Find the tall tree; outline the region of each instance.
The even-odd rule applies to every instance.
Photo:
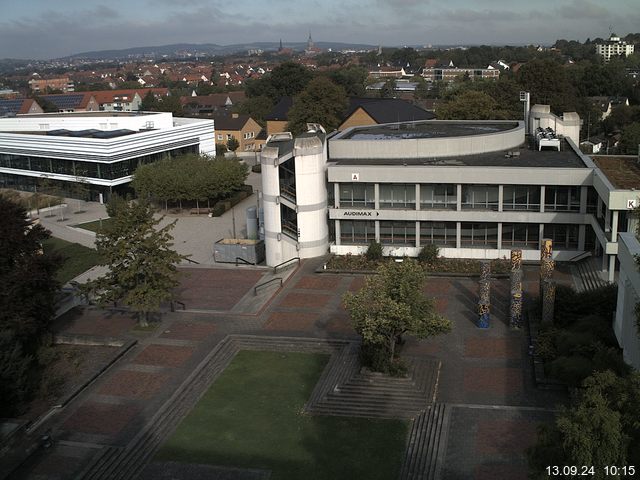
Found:
[[[421,339],[449,332],[452,324],[437,313],[433,301],[425,297],[422,290],[426,279],[426,274],[420,264],[413,260],[405,259],[402,263],[390,262],[382,264],[378,269],[377,275],[368,277],[363,288],[355,293],[347,292],[342,300],[349,312],[355,329],[363,338],[364,348],[376,350],[387,360],[370,366],[377,369],[388,369],[395,361],[395,347],[405,333]],[[377,360],[381,360],[378,354]],[[362,358],[366,362],[368,358]]]
[[[336,85],[326,77],[318,77],[311,81],[300,95],[296,97],[288,114],[288,130],[296,134],[304,132],[306,128],[306,123],[319,123],[328,131],[333,130],[339,126],[348,105],[347,95],[342,87]]]
[[[450,101],[438,105],[436,112],[438,119],[451,120],[485,120],[510,118],[510,113],[499,108],[497,102],[489,95],[483,92],[472,90],[468,90],[458,95]]]
[[[179,284],[177,266],[186,257],[177,253],[173,250],[171,231],[175,225],[175,221],[164,227],[158,228],[162,219],[155,219],[149,205],[144,202],[121,202],[111,208],[113,221],[104,226],[96,239],[97,252],[103,260],[102,265],[107,266],[109,270],[105,275],[87,283],[83,288],[86,293],[94,297],[100,305],[104,305],[115,302],[122,302],[138,314],[138,321],[141,326],[148,325],[149,313],[159,311],[161,303],[169,301],[173,298],[173,291]]]
[[[42,337],[46,332],[54,313],[55,298],[59,285],[55,278],[56,271],[60,264],[60,258],[42,253],[42,242],[49,237],[49,233],[41,226],[28,219],[26,209],[0,195],[0,263],[0,412],[11,415],[21,408],[30,395],[30,386],[28,380],[28,373],[32,373]]]

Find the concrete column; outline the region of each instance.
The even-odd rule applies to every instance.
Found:
[[[586,214],[587,212],[587,203],[588,191],[588,187],[584,186],[582,186],[580,190],[580,213],[582,214]]]
[[[579,250],[583,251],[585,250],[586,232],[586,225],[579,225],[578,244],[578,248]]]
[[[611,233],[612,219],[612,214],[611,210],[607,209],[605,216],[605,236],[608,228],[609,233]],[[608,241],[613,241],[610,237]]]
[[[542,240],[544,237],[544,224],[539,224],[539,243],[538,250],[540,250],[542,245]]]
[[[615,267],[616,255],[609,255],[609,261],[608,280],[610,283],[614,282],[615,276]]]
[[[503,212],[504,189],[503,186],[503,185],[499,185],[498,196],[499,196],[498,201],[498,212]]]
[[[540,188],[540,212],[543,213],[544,213],[545,209],[545,197],[546,189],[544,185],[543,184]],[[541,236],[542,238],[542,233]]]
[[[375,196],[374,207],[377,211],[380,207],[380,203],[379,184],[375,182],[374,187],[374,198]],[[375,237],[379,238],[379,236],[377,232]]]
[[[497,225],[497,248],[499,251],[502,247],[502,224],[500,221]]]
[[[420,247],[420,223],[421,222],[417,221],[415,223],[416,234],[415,238],[416,238],[415,242],[416,242],[415,246],[418,247]]]
[[[456,222],[456,248],[461,248],[461,222]]]
[[[415,198],[416,202],[415,206],[415,210],[420,210],[420,184],[416,184],[415,187]]]
[[[376,220],[375,223],[375,236],[376,242],[380,243],[380,221]],[[376,197],[377,199],[377,196]]]
[[[341,245],[341,233],[340,220],[335,220],[335,244],[337,245]]]
[[[334,202],[335,208],[340,208],[340,184],[338,183],[334,183]]]
[[[462,209],[462,186],[461,184],[457,184],[457,205],[456,209],[457,211],[461,211]]]
[[[619,211],[615,210],[616,211],[612,211],[611,233],[611,242],[617,242],[618,226],[619,215]]]
[[[598,195],[597,206],[597,213],[596,211],[597,218],[603,217],[602,216],[602,209],[603,203],[600,197]]]

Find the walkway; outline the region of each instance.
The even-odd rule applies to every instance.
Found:
[[[192,301],[201,299],[201,308],[179,312],[164,314],[160,325],[152,332],[137,331],[129,315],[92,310],[60,324],[65,333],[79,332],[138,339],[138,345],[48,424],[57,441],[54,447],[33,458],[14,478],[68,479],[83,471],[83,478],[130,478],[144,469],[152,454],[239,348],[331,349],[336,357],[342,351],[347,361],[358,339],[340,302],[343,293],[361,287],[364,277],[353,275],[316,274],[320,261],[305,261],[285,282],[282,289],[264,293],[259,308],[245,308],[254,288],[268,272],[261,270],[217,269],[203,274],[212,275]],[[452,334],[423,341],[409,339],[401,353],[419,368],[403,386],[404,392],[394,400],[384,388],[377,390],[379,400],[370,400],[373,406],[383,401],[406,412],[413,422],[402,478],[483,479],[493,478],[526,479],[525,448],[534,442],[536,422],[551,420],[555,403],[564,399],[561,395],[534,389],[525,333],[509,331],[506,318],[508,281],[502,280],[494,282],[492,325],[487,331],[474,327],[477,283],[467,278],[431,278],[424,292],[435,299],[438,310],[454,322]],[[347,407],[353,409],[367,402],[365,381],[353,368],[353,361],[341,362],[339,367],[326,370],[308,405],[309,410],[334,408],[327,386],[337,386]],[[524,283],[535,289],[532,277]],[[226,293],[214,294],[222,286]],[[322,413],[341,414],[336,410]]]

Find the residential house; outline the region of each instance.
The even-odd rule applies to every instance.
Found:
[[[591,104],[602,112],[602,120],[606,119],[611,113],[613,109],[618,106],[629,106],[629,101],[627,97],[617,97],[597,96],[595,97],[589,97]]]
[[[216,136],[216,143],[225,144],[234,137],[239,142],[238,152],[248,152],[259,150],[256,146],[256,138],[262,129],[260,125],[248,115],[244,115],[236,113],[229,115],[213,116]]]
[[[70,78],[65,76],[66,77],[43,79],[38,77],[30,79],[28,83],[31,90],[35,93],[45,92],[48,90],[59,90],[65,93],[74,91],[74,85]]]
[[[241,91],[237,92],[231,92],[201,96],[189,96],[181,97],[181,104],[186,115],[204,116],[209,117],[222,114],[230,111],[233,106],[245,100],[245,93]]]
[[[75,112],[96,111],[100,110],[99,105],[95,98],[91,92],[80,92],[76,93],[58,94],[43,95],[39,97],[56,105],[59,113],[68,112]]]
[[[337,129],[341,131],[354,126],[364,126],[388,123],[417,121],[434,119],[435,115],[402,99],[390,98],[360,98],[354,97],[349,99],[349,105],[343,121]]]
[[[0,117],[5,117],[14,116],[20,114],[31,114],[44,113],[43,110],[37,102],[34,99],[18,98],[16,99],[0,99]]]

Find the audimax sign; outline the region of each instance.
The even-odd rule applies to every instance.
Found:
[[[347,211],[342,211],[342,216],[345,217],[354,217],[363,218],[376,217],[380,215],[379,212],[375,211],[369,211],[349,210],[345,210]]]

